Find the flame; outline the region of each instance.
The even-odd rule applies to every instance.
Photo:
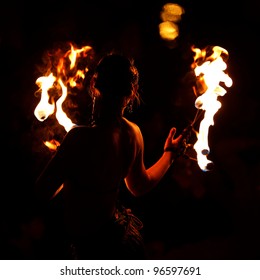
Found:
[[[48,93],[48,91],[52,86],[55,81],[56,78],[52,75],[54,74],[52,72],[49,76],[45,77],[41,77],[36,80],[36,84],[42,89],[42,93],[40,102],[39,102],[34,111],[34,114],[39,121],[43,121],[47,119],[49,116],[50,115],[54,113],[55,107],[54,101],[52,101],[51,105],[49,102],[50,97]]]
[[[59,48],[54,54],[48,56],[49,62],[47,72],[48,74],[40,77],[35,81],[39,88],[37,92],[41,92],[40,101],[34,110],[34,114],[37,119],[42,122],[46,120],[51,115],[55,113],[55,116],[59,124],[68,132],[72,127],[76,125],[63,110],[63,104],[72,88],[82,88],[83,81],[88,71],[88,67],[83,67],[83,69],[79,69],[79,61],[87,57],[92,47],[88,46],[84,46],[78,49],[69,42],[70,48],[68,51],[64,52]],[[44,141],[45,145],[51,150],[55,150],[59,145],[57,140],[52,139],[51,141]]]
[[[44,144],[52,151],[56,151],[57,149],[60,145],[60,144],[57,140],[53,139],[50,141],[45,141]]]
[[[204,92],[195,99],[195,107],[199,110],[204,110],[204,117],[200,124],[199,130],[197,134],[197,140],[193,147],[197,154],[198,166],[204,171],[208,171],[212,165],[212,161],[208,160],[207,156],[209,155],[210,151],[208,143],[208,137],[209,127],[214,125],[214,116],[222,106],[220,101],[218,99],[219,96],[224,96],[227,92],[225,88],[220,85],[221,81],[227,87],[231,87],[233,82],[231,78],[225,72],[227,65],[225,61],[228,56],[227,50],[218,46],[214,46],[211,50],[212,52],[208,57],[208,51],[205,49],[201,50],[197,48],[192,47],[192,49],[195,53],[192,67],[197,78],[197,87],[203,89]]]
[[[57,100],[56,105],[56,117],[59,123],[64,127],[66,131],[68,131],[76,124],[74,124],[63,110],[62,107],[62,105],[65,100],[67,96],[67,88],[64,84],[60,78],[58,81],[62,89],[62,93],[61,97]]]

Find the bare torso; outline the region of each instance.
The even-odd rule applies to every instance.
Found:
[[[110,220],[114,213],[118,196],[119,187],[126,175],[129,168],[133,161],[136,151],[135,134],[133,124],[123,118],[119,123],[112,123],[101,126],[91,128],[87,127],[79,127],[75,128],[71,135],[65,143],[68,147],[63,150],[67,152],[64,157],[67,172],[65,181],[63,185],[63,191],[65,207],[65,222],[70,234],[77,236],[81,235],[83,236],[92,231],[97,230],[105,223]]]

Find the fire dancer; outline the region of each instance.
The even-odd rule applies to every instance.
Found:
[[[86,259],[141,259],[145,258],[144,244],[141,232],[142,222],[128,209],[119,204],[119,187],[123,181],[133,196],[140,196],[146,194],[157,185],[174,161],[180,154],[185,136],[181,134],[175,138],[176,128],[172,127],[164,145],[164,151],[156,163],[149,168],[144,167],[144,146],[142,134],[138,126],[124,117],[124,112],[135,102],[139,103],[138,87],[139,73],[132,60],[118,54],[112,53],[103,57],[98,64],[90,83],[90,91],[93,97],[93,113],[95,121],[91,126],[78,125],[69,130],[60,146],[36,182],[36,195],[44,203],[55,197],[62,188],[62,196],[64,203],[64,235],[70,245],[70,254],[67,258]]]

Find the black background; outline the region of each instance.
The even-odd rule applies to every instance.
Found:
[[[31,247],[26,242],[32,242],[31,231],[31,189],[35,179],[51,155],[40,143],[39,138],[45,124],[39,124],[32,112],[39,101],[34,94],[37,89],[35,82],[38,76],[37,67],[41,62],[43,53],[57,44],[70,41],[82,46],[88,44],[100,55],[112,49],[117,49],[134,58],[140,73],[140,92],[143,103],[126,117],[139,124],[144,136],[146,166],[150,165],[160,156],[164,142],[170,128],[174,125],[179,133],[195,117],[194,96],[187,76],[192,59],[191,46],[194,45],[201,49],[209,45],[219,45],[229,52],[228,72],[233,81],[233,85],[222,99],[222,107],[214,118],[215,124],[210,128],[209,141],[211,150],[210,157],[215,165],[213,171],[207,172],[200,170],[196,162],[185,159],[181,159],[172,166],[157,188],[143,198],[132,198],[123,187],[122,198],[145,223],[144,234],[151,259],[256,259],[260,258],[259,225],[260,203],[259,120],[259,69],[258,46],[259,4],[252,0],[239,4],[229,4],[225,1],[179,1],[185,10],[180,26],[180,34],[176,44],[171,47],[161,39],[158,32],[158,25],[161,21],[160,12],[165,1],[153,1],[147,4],[140,1],[77,1],[73,2],[47,0],[39,3],[15,2],[7,2],[1,8],[0,40],[1,54],[1,127],[2,163],[1,206],[3,242],[8,251],[3,251],[2,258],[30,258],[35,256],[29,252]],[[9,244],[13,251],[9,251]]]

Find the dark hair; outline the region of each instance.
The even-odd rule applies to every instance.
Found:
[[[133,93],[133,87],[138,84],[139,76],[138,70],[134,65],[133,61],[122,55],[113,53],[110,53],[102,58],[99,62],[96,68],[96,74],[95,88],[99,90],[103,98],[108,99],[114,99],[116,98],[121,99],[125,97],[131,97]]]

